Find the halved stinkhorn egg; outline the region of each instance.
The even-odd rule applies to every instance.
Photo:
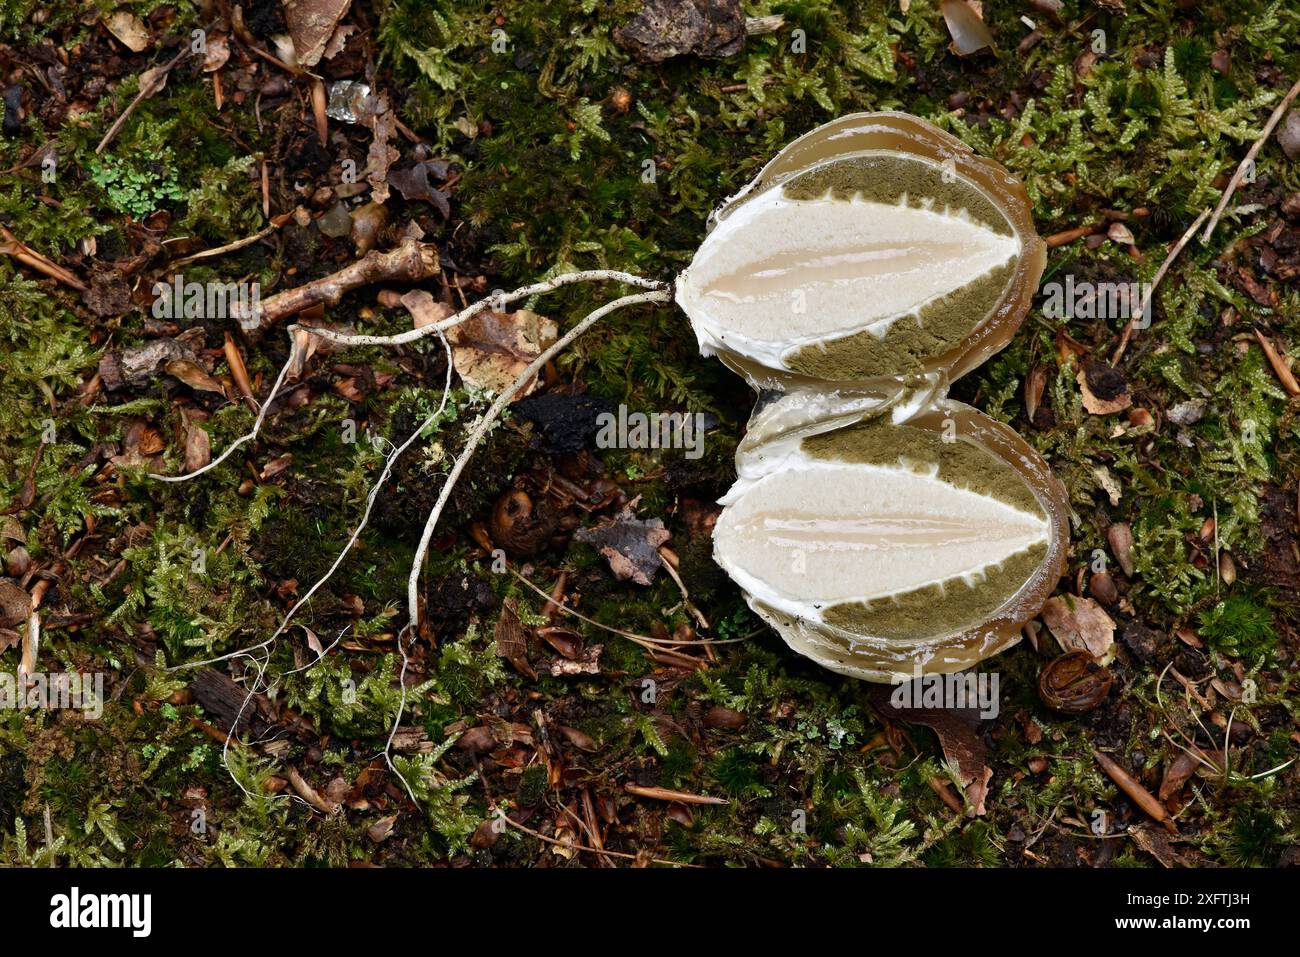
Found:
[[[953,380],[1004,346],[1026,313],[1045,264],[1045,245],[1035,232],[1024,186],[995,162],[977,156],[958,139],[915,117],[890,112],[847,115],[793,141],[715,215],[712,229],[676,285],[677,301],[690,319],[705,354],[715,354],[759,388],[790,388],[815,382],[867,386],[913,374]]]
[[[737,453],[738,480],[725,498],[714,532],[714,557],[743,590],[751,607],[775,628],[792,648],[833,670],[867,680],[884,681],[964,669],[1018,641],[1022,624],[1038,612],[1063,572],[1068,541],[1068,506],[1064,491],[1039,455],[1009,428],[968,406],[905,387],[902,391],[874,396],[826,390],[800,390],[760,406]]]

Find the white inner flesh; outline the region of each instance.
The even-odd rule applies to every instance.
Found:
[[[1018,552],[1047,540],[1050,527],[1046,517],[1027,513],[997,499],[898,467],[812,463],[764,476],[727,505],[714,530],[715,551],[740,585],[756,596],[788,608],[792,602],[820,606],[874,600],[957,579],[977,586],[984,571]]]
[[[969,217],[965,210],[912,208],[903,201],[895,205],[852,199],[790,200],[776,187],[735,209],[706,239],[679,283],[678,301],[697,324],[703,323],[719,341],[735,345],[731,340],[789,344],[836,337],[867,329],[882,337],[894,321],[1002,266],[1021,251],[1017,237],[999,234]]]

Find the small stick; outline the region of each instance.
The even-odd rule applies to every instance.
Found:
[[[625,790],[634,795],[651,799],[700,805],[725,805],[729,803],[727,799],[673,790],[655,786],[640,786],[629,783],[625,785]]]
[[[1136,310],[1131,313],[1111,362],[1112,367],[1117,365],[1128,344],[1138,317],[1144,315],[1157,286],[1166,274],[1174,261],[1190,241],[1197,229],[1209,214],[1208,209],[1203,211],[1186,231],[1170,252],[1155,274],[1149,288],[1143,296]]]
[[[245,363],[237,345],[230,333],[225,333],[223,350],[234,381],[252,410],[257,411],[258,407]]]
[[[1094,232],[1097,224],[1073,228],[1051,235],[1044,240],[1048,248],[1054,248],[1071,243]]]
[[[22,242],[7,228],[0,226],[0,236],[4,241],[0,246],[0,252],[10,255],[27,265],[83,293],[90,288],[74,275]]]
[[[347,291],[379,281],[419,281],[437,274],[439,270],[437,247],[410,239],[388,252],[371,251],[355,262],[337,272],[273,296],[261,302],[258,311],[258,328],[264,328],[287,316],[295,314],[316,305],[335,305]],[[437,331],[432,326],[423,329]],[[311,330],[317,334],[323,334],[318,330]]]
[[[194,262],[216,257],[244,248],[255,243],[280,228],[293,218],[292,212],[275,216],[263,229],[252,235],[216,248],[201,251],[171,262],[170,266],[177,267]]]
[[[96,155],[101,154],[118,133],[125,122],[141,102],[160,89],[171,69],[191,50],[186,45],[182,50],[149,77],[147,81],[142,82],[139,91],[136,96],[108,130],[94,151]]]
[[[507,825],[544,842],[578,851],[607,855],[629,860],[638,860],[638,855],[566,842],[544,835],[539,832],[509,818],[503,813],[500,817]],[[650,862],[678,867],[691,868],[697,868],[699,865],[651,857]]]
[[[1291,104],[1300,93],[1300,80],[1297,81],[1274,110],[1265,126],[1261,136],[1254,143],[1234,173],[1223,193],[1210,221],[1200,239],[1204,245],[1209,239],[1225,210],[1227,204],[1239,185],[1246,171],[1250,166]]]
[[[1133,778],[1111,758],[1100,751],[1094,750],[1094,756],[1105,772],[1142,810],[1172,833],[1177,832],[1164,807],[1149,791]]]

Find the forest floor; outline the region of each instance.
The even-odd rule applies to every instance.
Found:
[[[0,146],[0,444],[0,672],[104,675],[103,711],[0,709],[0,863],[283,865],[1255,866],[1300,863],[1300,528],[1300,400],[1287,357],[1300,349],[1300,117],[1269,137],[1208,242],[1192,239],[1159,284],[1151,317],[1112,366],[1123,320],[1051,316],[1042,293],[1009,348],[953,386],[953,396],[1014,427],[1048,459],[1073,505],[1070,566],[1058,589],[1060,617],[979,668],[1000,678],[999,714],[977,722],[891,715],[879,688],[829,673],[788,650],[711,560],[710,531],[754,397],[743,381],[699,352],[686,318],[673,306],[642,305],[611,315],[560,356],[490,434],[452,496],[419,584],[426,614],[402,669],[407,576],[425,518],[501,371],[522,369],[551,321],[562,331],[627,288],[608,283],[564,287],[460,333],[446,409],[447,355],[435,336],[396,348],[314,349],[267,411],[263,434],[190,483],[156,481],[211,462],[251,426],[289,352],[286,320],[252,331],[228,315],[161,310],[155,283],[257,283],[263,301],[344,269],[367,251],[427,243],[433,274],[415,284],[380,277],[294,319],[380,335],[566,270],[608,268],[669,281],[694,255],[710,212],[795,136],[846,112],[897,108],[926,118],[1024,179],[1041,236],[1053,236],[1044,282],[1149,282],[1175,243],[1222,191],[1300,71],[1300,12],[1287,2],[985,2],[996,49],[957,57],[936,0],[752,2],[745,15],[784,17],[771,31],[732,37],[723,22],[695,51],[648,63],[615,39],[641,0],[312,2],[325,29],[288,31],[281,4],[0,1],[5,110]],[[1081,620],[1113,679],[1108,696],[1082,715],[1053,712],[1040,699],[1038,673]],[[617,407],[705,414],[704,452],[595,448],[595,415]],[[394,469],[355,548],[273,644],[265,641],[345,547],[392,447],[431,420]],[[596,546],[617,536],[638,542],[640,584]],[[953,743],[988,769],[973,786],[952,759]],[[342,80],[366,83],[372,97],[347,103]]]

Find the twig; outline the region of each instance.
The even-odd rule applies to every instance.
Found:
[[[161,67],[152,72],[148,71],[142,77],[140,88],[136,96],[108,130],[94,151],[96,155],[101,154],[118,133],[125,122],[141,102],[160,89],[171,69],[185,56],[191,52],[187,44],[170,60]],[[142,79],[147,73],[149,79]]]
[[[518,288],[512,292],[484,299],[467,307],[460,312],[436,323],[417,327],[402,333],[384,336],[348,334],[322,328],[308,327],[313,334],[333,343],[348,346],[401,345],[416,341],[426,336],[446,331],[487,310],[501,311],[506,305],[576,283],[592,281],[613,281],[652,290],[663,290],[665,283],[613,270],[590,270],[562,274],[545,281]]]
[[[1200,240],[1203,245],[1208,241],[1225,210],[1227,204],[1239,185],[1247,170],[1291,104],[1300,93],[1300,80],[1297,80],[1272,113],[1260,136],[1252,146],[1234,173],[1223,193],[1219,202]]]
[[[21,241],[7,228],[0,226],[0,236],[4,241],[0,246],[0,253],[8,254],[26,265],[39,271],[83,293],[90,288],[74,275],[68,271]]]
[[[287,316],[295,314],[316,305],[335,305],[347,291],[376,282],[385,281],[417,282],[439,274],[438,247],[410,239],[388,252],[370,251],[359,260],[332,274],[270,297],[259,304],[256,328],[264,328]],[[438,331],[430,327],[423,327],[427,330]]]
[[[173,267],[179,267],[190,263],[220,256],[246,247],[258,241],[281,227],[292,219],[293,213],[287,213],[274,217],[263,229],[252,235],[222,246],[198,252],[174,261],[168,264]]]
[[[1164,807],[1149,791],[1133,778],[1111,758],[1100,751],[1094,750],[1094,757],[1106,773],[1142,810],[1172,833],[1177,832]]]
[[[629,783],[624,786],[628,793],[645,798],[686,804],[707,805],[725,805],[729,803],[728,799],[704,795],[700,795],[654,786],[641,786]]]
[[[1175,260],[1190,241],[1197,229],[1209,214],[1209,210],[1204,210],[1197,218],[1175,245],[1157,271],[1136,310],[1132,311],[1124,329],[1119,343],[1111,361],[1112,366],[1117,365],[1125,350],[1131,337],[1137,318],[1145,314],[1155,290]]]
[[[508,815],[502,814],[500,818],[509,826],[540,840],[547,843],[579,851],[607,855],[629,860],[638,860],[640,856],[629,853],[591,847],[584,845],[562,841],[545,835],[509,818]],[[700,866],[693,864],[652,857],[646,859],[651,862],[678,867],[695,868]]]

